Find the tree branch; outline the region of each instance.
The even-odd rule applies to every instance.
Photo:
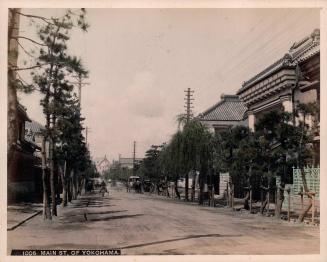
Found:
[[[48,45],[40,43],[34,40],[27,37],[22,36],[19,36],[11,38],[14,39],[18,41],[18,38],[25,39],[30,41],[38,45],[43,46],[48,46]]]
[[[45,65],[47,65],[47,63],[43,64],[42,64],[29,67],[21,68],[17,67],[12,69],[13,71],[17,71],[28,70],[41,67]]]
[[[36,90],[40,91],[40,89],[39,89],[33,85],[32,84],[28,84],[20,75],[17,71],[16,75],[17,73],[18,78],[19,79],[15,78],[22,83],[22,85],[27,87],[29,86]]]
[[[31,57],[35,58],[35,56],[34,56],[24,48],[18,40],[19,39],[15,39],[20,47],[21,47],[24,52]]]
[[[31,18],[39,19],[45,22],[46,23],[50,24],[51,25],[56,25],[54,24],[49,21],[50,19],[43,17],[34,15],[26,14],[19,12],[16,11],[17,14],[18,12],[18,14],[26,17]]]

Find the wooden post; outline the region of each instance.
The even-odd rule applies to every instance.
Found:
[[[226,193],[227,206],[229,206],[229,189],[228,182],[226,182],[227,187],[226,190],[227,190]]]
[[[312,197],[312,224],[314,224],[315,216],[315,194],[313,194]]]
[[[232,200],[232,210],[234,210],[234,184],[232,184],[232,196],[231,194]]]
[[[261,189],[261,195],[260,193],[261,199],[261,204],[260,211],[262,215],[263,213],[263,189]]]
[[[267,215],[269,215],[270,211],[269,207],[270,203],[270,193],[268,188],[267,195]]]
[[[280,192],[278,187],[275,191],[275,201],[274,205],[275,203],[275,208],[274,213],[275,211],[275,215],[277,218],[277,200],[279,197],[279,192]]]
[[[250,189],[250,213],[252,213],[252,189]]]
[[[303,212],[304,205],[303,201],[304,203],[303,198],[303,192],[301,192],[301,212]]]
[[[290,189],[289,187],[288,192],[288,222],[290,222],[290,203],[291,199],[290,194],[291,194]]]

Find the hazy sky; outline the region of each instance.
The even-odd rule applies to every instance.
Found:
[[[89,141],[91,153],[95,157],[106,155],[111,159],[117,159],[119,153],[123,156],[131,156],[133,140],[137,142],[137,157],[141,157],[150,145],[168,141],[172,134],[177,130],[176,115],[184,112],[184,90],[189,87],[195,91],[194,111],[196,115],[220,100],[220,94],[234,94],[241,86],[242,82],[247,80],[274,62],[286,53],[294,41],[298,41],[319,27],[319,9],[88,9],[87,19],[91,26],[85,35],[79,31],[73,32],[70,44],[70,52],[81,57],[90,72],[89,85],[84,87],[82,93],[82,112],[86,118],[85,125],[90,128]],[[21,103],[26,106],[30,117],[44,124],[44,118],[39,102],[40,96],[35,93],[31,95],[20,95]],[[62,10],[25,9],[25,13],[48,15],[59,15]],[[21,28],[23,35],[34,35],[35,29],[28,25],[27,19],[21,19]]]

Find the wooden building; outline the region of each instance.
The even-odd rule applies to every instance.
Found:
[[[257,74],[247,81],[243,83],[242,88],[238,90],[237,94],[244,103],[247,108],[247,113],[249,127],[254,130],[256,120],[262,116],[266,112],[274,110],[282,110],[287,112],[294,113],[299,104],[316,103],[319,108],[320,102],[320,29],[315,29],[312,33],[301,40],[293,44],[285,55],[265,69]],[[306,116],[306,122],[310,127],[315,137],[315,141],[313,145],[315,149],[314,165],[319,164],[320,128],[320,113]],[[295,123],[304,118],[300,111]]]
[[[293,112],[299,103],[320,102],[320,32],[317,28],[312,34],[293,44],[289,50],[284,56],[268,67],[247,81],[243,83],[242,88],[237,93],[248,109],[247,114],[249,121],[249,127],[254,129],[256,119],[266,112],[271,111],[275,109],[289,112]]]
[[[214,105],[209,108],[198,116],[201,123],[208,127],[211,132],[217,132],[228,129],[228,128],[239,125],[247,126],[247,121],[245,113],[247,109],[245,105],[239,98],[237,95],[225,95],[223,94],[220,101]]]
[[[18,107],[18,138],[12,162],[8,163],[11,167],[13,171],[11,175],[8,175],[7,190],[9,203],[17,202],[40,201],[42,200],[42,173],[40,153],[41,147],[33,140],[40,133],[35,129],[36,125],[40,128],[39,124],[29,118],[24,107],[19,104]],[[26,126],[29,126],[29,132],[26,132]]]

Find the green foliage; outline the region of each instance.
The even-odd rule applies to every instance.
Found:
[[[177,179],[192,170],[208,170],[210,161],[212,161],[212,154],[211,135],[207,129],[197,120],[194,119],[184,124],[183,130],[178,130],[173,136],[171,140],[168,144],[164,144],[160,146],[153,146],[146,152],[146,156],[141,164],[139,171],[140,176],[153,181],[156,182],[167,179]]]
[[[59,18],[52,18],[44,25],[39,27],[38,34],[40,41],[46,48],[42,47],[39,52],[36,63],[43,66],[36,71],[32,73],[34,82],[43,96],[41,102],[46,119],[46,125],[45,136],[53,140],[55,145],[54,154],[60,165],[67,164],[67,170],[73,170],[78,174],[86,176],[97,176],[95,167],[90,158],[90,154],[86,146],[82,132],[83,128],[82,123],[84,119],[82,118],[78,101],[74,93],[74,85],[70,82],[75,76],[88,77],[88,72],[84,67],[80,59],[75,56],[68,54],[68,47],[67,43],[70,38],[70,31],[75,26],[83,27],[85,16],[85,10],[80,12],[84,13],[82,18],[76,13],[69,9],[63,17]]]
[[[142,178],[151,180],[157,182],[161,179],[162,179],[162,174],[160,168],[159,158],[160,146],[152,145],[150,149],[146,151],[145,156],[145,157],[142,162],[138,173],[140,174]]]
[[[290,170],[293,165],[307,164],[312,157],[312,151],[310,145],[312,138],[304,121],[300,121],[298,125],[292,125],[292,115],[285,112],[272,111],[260,117],[257,122],[254,132],[243,126],[237,126],[213,135],[197,120],[193,120],[184,123],[183,129],[176,132],[169,143],[159,147],[153,147],[148,150],[140,169],[140,174],[155,181],[162,178],[176,179],[192,170],[200,170],[200,177],[204,178],[212,172],[229,172],[233,181],[239,181],[243,186],[250,185],[257,188],[260,180],[264,177],[273,185],[274,177],[281,176],[283,181],[290,182]],[[320,111],[314,103],[306,105],[301,105],[298,109],[303,115],[310,114],[316,114]]]

